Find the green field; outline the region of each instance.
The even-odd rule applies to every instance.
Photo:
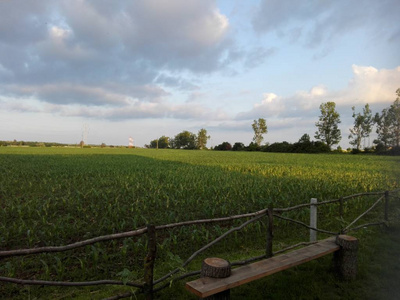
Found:
[[[276,207],[286,207],[307,202],[313,197],[321,201],[362,192],[393,190],[400,187],[400,157],[390,157],[366,155],[321,155],[283,154],[252,152],[235,152],[94,148],[22,148],[0,147],[0,250],[63,245],[102,235],[133,230],[150,223],[159,225],[189,220],[227,216],[260,210],[272,203]],[[143,260],[146,254],[146,237],[141,237],[102,243],[63,253],[11,258],[0,260],[0,276],[30,279],[76,281],[106,279],[121,280],[123,269],[129,269],[132,278],[141,279]],[[193,252],[229,228],[236,222],[219,225],[193,226],[170,230],[159,235],[156,277],[176,267]],[[0,293],[9,298],[69,299],[81,294],[82,299],[100,297],[131,289],[123,287],[67,288],[17,286],[0,283]],[[206,252],[203,256],[214,255],[234,260],[259,255],[265,249],[265,223],[261,222],[253,225]],[[319,227],[333,230],[360,214],[374,199],[360,199],[345,205],[345,219],[338,219],[338,206],[326,207],[319,212]],[[307,230],[282,223],[277,225],[276,247],[308,239]],[[303,210],[289,215],[306,222],[309,211]],[[189,266],[189,270],[199,270],[201,257]],[[180,289],[179,285],[160,294],[166,297]],[[190,297],[183,292],[183,298]]]

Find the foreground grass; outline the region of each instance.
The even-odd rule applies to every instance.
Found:
[[[276,207],[284,207],[306,202],[313,197],[325,200],[360,192],[390,190],[399,187],[399,158],[391,157],[341,155],[316,155],[228,152],[121,149],[0,148],[0,246],[1,250],[54,245],[61,245],[100,235],[131,230],[152,222],[157,225],[187,220],[216,217],[249,212],[265,208],[271,203]],[[1,276],[71,281],[105,279],[121,279],[120,272],[126,268],[132,271],[132,278],[142,278],[141,268],[145,254],[146,237],[99,244],[61,254],[45,254],[25,259],[17,258],[2,260],[0,266]],[[158,238],[158,261],[156,271],[157,277],[176,267],[193,252],[225,230],[232,223],[219,226],[190,227],[163,233]],[[265,223],[261,222],[227,239],[203,255],[217,255],[233,260],[262,254],[265,246]],[[0,285],[0,293],[10,298],[66,299],[70,298],[95,299],[111,295],[127,288],[96,288],[72,289],[25,287]],[[320,226],[325,229],[336,228],[362,212],[373,199],[353,201],[345,207],[346,216],[343,220],[338,218],[338,207],[320,209]],[[278,247],[307,239],[307,231],[278,222],[276,235]],[[304,267],[299,267],[255,284],[276,288],[277,292],[288,288],[280,276],[294,277]],[[159,298],[189,297],[179,283],[161,294]],[[325,262],[310,263],[312,276],[329,271],[329,257]],[[375,231],[359,234],[368,247],[375,247],[368,235],[380,235]],[[291,215],[301,220],[309,218],[306,210]],[[202,256],[188,267],[198,270]],[[237,289],[238,297],[249,292],[247,287]],[[328,272],[328,282],[337,283],[333,275]],[[303,295],[314,295],[308,288]],[[318,281],[312,289],[317,291]],[[295,287],[291,293],[299,294]]]

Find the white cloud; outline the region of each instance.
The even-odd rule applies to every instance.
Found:
[[[299,117],[301,118],[316,117],[319,105],[324,102],[331,101],[335,102],[338,106],[350,108],[354,105],[363,105],[367,103],[372,104],[390,105],[395,99],[395,92],[400,86],[400,66],[393,69],[379,69],[369,66],[362,66],[352,65],[353,77],[345,89],[334,91],[329,91],[327,87],[323,85],[314,86],[308,91],[298,91],[293,95],[288,97],[284,97],[271,93],[264,93],[261,102],[255,104],[251,110],[237,114],[237,119],[253,119],[261,117],[269,119]]]
[[[400,86],[400,66],[393,69],[381,69],[379,70],[370,66],[360,66],[354,65],[352,66],[354,77],[345,90],[341,92],[342,97],[340,97],[341,103],[347,103],[351,101],[354,103],[382,103],[386,104],[394,101],[395,92]]]

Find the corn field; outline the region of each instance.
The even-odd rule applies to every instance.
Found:
[[[0,250],[63,245],[97,236],[133,230],[151,224],[159,225],[192,220],[220,217],[251,212],[266,208],[271,204],[275,207],[286,207],[307,202],[313,197],[322,201],[356,193],[392,190],[400,187],[400,158],[366,155],[331,155],[284,154],[252,152],[235,152],[94,148],[90,149],[72,148],[20,148],[0,147]],[[143,277],[142,269],[147,243],[146,237],[137,237],[98,243],[66,253],[8,258],[0,260],[0,276],[47,280],[77,281],[103,279],[132,280]],[[162,262],[155,271],[159,273],[174,269],[191,253],[236,223],[232,221],[225,224],[181,227],[163,233],[157,237],[157,260]],[[227,255],[232,259],[239,259],[243,256],[257,254],[265,250],[265,223],[259,222],[230,237],[209,252]],[[27,294],[42,298],[47,294],[49,299],[61,292],[56,288],[46,288],[45,294],[38,288],[23,288],[19,286],[2,284],[0,288],[0,294],[15,298],[26,299]],[[347,217],[339,218],[337,206],[330,206],[319,210],[320,226],[328,229],[346,222]],[[294,225],[278,224],[276,229],[282,240],[278,247],[298,241],[307,236],[308,232],[293,235]],[[365,199],[345,204],[344,213],[350,219],[372,203]],[[293,212],[291,216],[303,221],[308,219],[308,210]]]

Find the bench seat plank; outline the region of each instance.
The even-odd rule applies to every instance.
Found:
[[[335,242],[335,237],[332,237],[312,245],[281,255],[277,256],[237,268],[232,270],[230,277],[224,278],[215,278],[205,277],[192,281],[186,283],[186,289],[199,297],[204,298],[209,296],[238,286],[292,267],[310,261],[341,249]]]

